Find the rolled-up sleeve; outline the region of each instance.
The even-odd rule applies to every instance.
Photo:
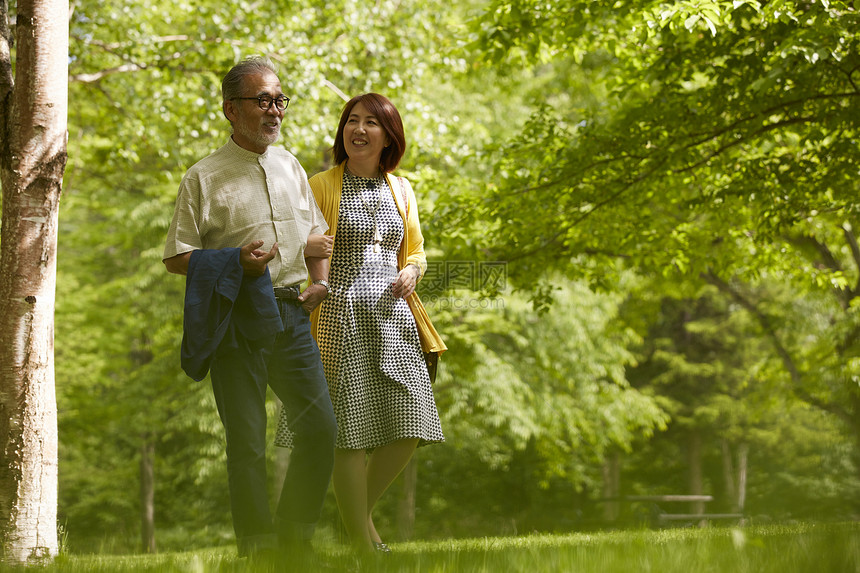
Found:
[[[169,227],[163,255],[163,261],[177,255],[203,248],[199,225],[200,197],[200,183],[193,175],[186,175],[181,182],[176,201],[172,220]]]

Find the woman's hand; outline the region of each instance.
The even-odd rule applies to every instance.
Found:
[[[334,237],[320,234],[312,234],[308,236],[307,244],[304,253],[304,257],[330,258],[333,251]]]
[[[397,279],[392,288],[395,298],[406,298],[414,292],[420,275],[420,271],[416,264],[410,264],[399,272]]]

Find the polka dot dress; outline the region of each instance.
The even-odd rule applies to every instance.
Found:
[[[360,178],[345,172],[329,281],[333,294],[322,303],[318,328],[318,342],[338,426],[336,447],[347,449],[370,449],[404,438],[419,438],[419,445],[444,441],[440,423],[413,316],[405,300],[393,297],[392,286],[397,278],[397,253],[403,237],[403,222],[385,179]],[[279,423],[276,444],[291,447],[292,437],[283,414]]]

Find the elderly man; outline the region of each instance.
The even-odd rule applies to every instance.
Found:
[[[311,335],[309,314],[328,294],[328,257],[331,251],[330,239],[318,236],[328,230],[308,184],[306,174],[293,154],[271,146],[277,139],[288,102],[272,63],[263,58],[252,58],[235,65],[222,79],[222,110],[232,126],[232,135],[225,145],[190,168],[181,182],[164,252],[164,262],[169,272],[186,275],[185,323],[181,365],[191,377],[201,381],[209,371],[220,418],[225,428],[227,462],[233,521],[240,556],[282,547],[296,549],[307,547],[320,513],[331,476],[336,425],[317,346]],[[296,440],[274,518],[270,514],[266,474],[266,396],[267,384],[284,404],[291,428],[296,429]],[[310,275],[311,285],[302,291],[301,286]]]

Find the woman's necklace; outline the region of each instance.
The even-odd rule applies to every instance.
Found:
[[[376,202],[372,209],[365,198],[365,193],[359,189],[359,196],[363,206],[371,217],[373,222],[373,244],[372,249],[375,254],[381,251],[382,238],[377,221],[377,214],[381,206],[382,196],[381,175],[374,178],[365,178],[359,177],[351,173],[348,168],[346,170],[349,175],[358,181],[365,180],[365,191],[371,192],[376,190]]]

